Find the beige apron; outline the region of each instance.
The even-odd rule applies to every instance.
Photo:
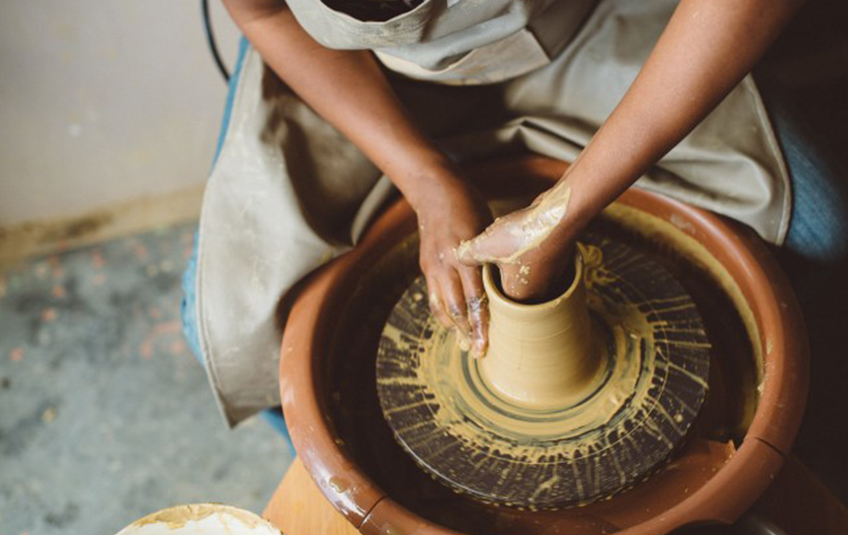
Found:
[[[640,69],[675,7],[671,0],[645,2],[602,0],[594,6],[585,0],[428,0],[415,9],[386,22],[361,22],[328,8],[318,0],[287,0],[299,23],[315,38],[331,48],[371,48],[393,74],[389,78],[402,101],[442,148],[459,161],[483,157],[508,149],[529,150],[555,158],[573,160],[616,105]],[[242,65],[223,147],[208,183],[200,225],[197,283],[197,313],[200,342],[209,378],[228,423],[233,425],[260,410],[279,403],[277,372],[280,334],[274,320],[280,297],[307,272],[352,247],[377,207],[393,191],[389,182],[353,145],[289,91],[267,91],[275,80],[265,74],[261,57],[250,49]],[[750,225],[766,240],[781,244],[788,229],[790,194],[787,171],[755,85],[749,75],[710,116],[636,184],[729,216]],[[425,85],[417,79],[439,82]]]

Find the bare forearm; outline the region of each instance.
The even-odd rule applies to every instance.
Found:
[[[417,213],[420,239],[419,262],[427,282],[430,306],[434,314],[445,326],[458,329],[462,338],[475,338],[479,347],[485,346],[486,312],[481,303],[483,292],[479,269],[460,264],[451,252],[464,240],[471,239],[492,220],[488,208],[460,178],[453,165],[413,124],[370,52],[329,50],[313,40],[300,26],[290,11],[278,0],[225,0],[233,18],[265,60],[281,79],[320,115],[344,134],[366,154],[398,187]],[[477,304],[469,308],[466,303]]]
[[[226,4],[233,18],[263,58],[282,80],[319,114],[343,133],[367,155],[398,187],[414,206],[428,189],[433,190],[433,182],[452,175],[450,163],[416,127],[405,112],[371,53],[367,51],[330,50],[313,40],[301,27],[287,8],[274,0],[227,0]]]
[[[628,187],[652,165],[686,136],[746,75],[777,35],[801,2],[796,0],[682,0],[644,67],[620,103],[557,187],[571,187],[571,198],[567,226],[579,228]]]

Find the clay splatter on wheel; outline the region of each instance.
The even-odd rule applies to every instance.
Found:
[[[659,264],[621,242],[588,233],[581,238],[582,275],[591,326],[604,358],[590,387],[578,397],[556,406],[526,406],[504,395],[487,377],[482,362],[459,348],[452,332],[440,326],[430,314],[423,279],[417,278],[395,306],[384,329],[377,355],[377,386],[382,410],[399,443],[427,473],[452,488],[487,503],[534,508],[559,508],[599,500],[624,491],[659,469],[685,438],[706,396],[709,371],[709,346],[697,308],[682,286]]]

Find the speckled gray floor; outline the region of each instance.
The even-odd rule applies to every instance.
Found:
[[[0,276],[0,535],[111,535],[136,518],[172,504],[206,501],[224,502],[260,512],[292,459],[286,443],[263,420],[255,419],[230,432],[222,422],[202,370],[183,340],[179,318],[180,276],[190,250],[194,225],[166,229],[33,261]]]

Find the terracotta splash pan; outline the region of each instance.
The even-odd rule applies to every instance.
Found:
[[[313,274],[297,298],[283,333],[280,380],[283,408],[297,452],[324,496],[363,534],[560,534],[666,534],[679,527],[709,523],[733,523],[766,490],[784,463],[801,421],[808,383],[808,350],[802,318],[786,279],[765,246],[751,231],[714,214],[637,189],[630,189],[594,224],[599,231],[637,245],[672,270],[694,297],[703,316],[712,346],[710,393],[686,445],[680,449],[662,471],[606,501],[559,511],[527,511],[483,505],[451,492],[423,474],[395,443],[380,413],[374,383],[374,359],[379,334],[393,304],[418,271],[415,215],[403,200],[393,203],[372,225],[358,247]],[[468,176],[501,199],[529,195],[548,186],[561,175],[567,164],[536,156],[521,156],[467,167]]]

